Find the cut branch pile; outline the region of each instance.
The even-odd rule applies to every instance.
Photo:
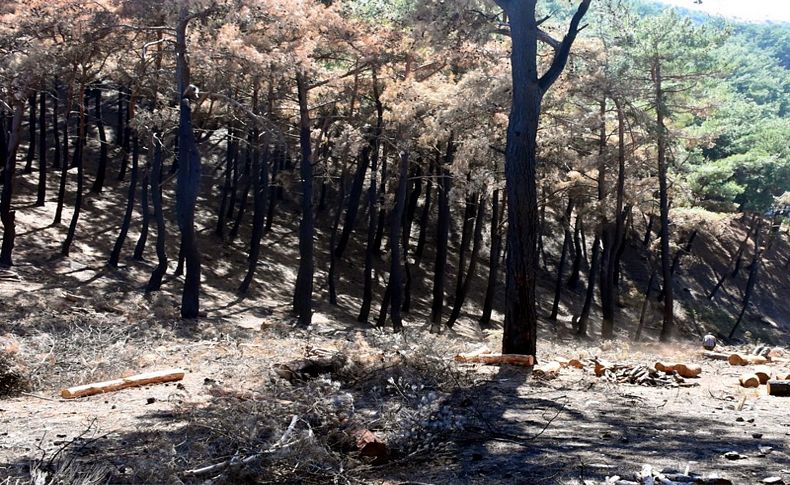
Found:
[[[618,364],[603,362],[594,359],[595,367],[595,375],[614,383],[623,384],[631,384],[655,387],[665,386],[672,387],[688,387],[698,385],[695,383],[690,383],[683,377],[673,370],[660,371],[653,367],[641,364]]]

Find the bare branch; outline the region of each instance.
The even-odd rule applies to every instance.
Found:
[[[554,58],[550,67],[539,80],[540,89],[544,92],[557,80],[564,69],[570,53],[570,49],[579,31],[579,24],[587,12],[589,8],[591,0],[582,0],[569,25],[568,32],[563,39],[558,49],[556,49]]]

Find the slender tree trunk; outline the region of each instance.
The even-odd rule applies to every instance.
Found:
[[[472,280],[477,273],[477,268],[480,248],[482,241],[482,233],[483,221],[485,217],[485,200],[476,195],[476,210],[472,217],[474,218],[474,226],[472,238],[472,247],[469,259],[469,266],[460,288],[457,288],[455,302],[449,319],[447,324],[451,329],[459,317],[463,306],[470,289]],[[459,275],[465,269],[459,266]]]
[[[674,332],[673,295],[670,252],[669,243],[669,209],[667,179],[666,141],[666,128],[664,122],[664,114],[665,110],[660,61],[656,60],[654,66],[654,80],[656,95],[656,119],[658,134],[658,169],[660,205],[661,265],[664,294],[664,301],[663,324],[660,336],[662,342],[668,341]]]
[[[368,192],[368,212],[369,220],[365,258],[363,298],[357,321],[365,323],[368,321],[373,294],[373,281],[372,277],[376,228],[377,178],[376,174],[380,148],[380,140],[383,124],[383,106],[380,100],[379,86],[374,72],[373,84],[374,98],[377,114],[377,123],[370,144],[370,186]]]
[[[252,183],[250,174],[252,162],[254,158],[259,156],[258,149],[255,145],[257,142],[257,130],[252,130],[248,139],[249,149],[246,163],[241,178],[243,182],[238,210],[233,225],[229,234],[230,241],[234,241],[237,236],[246,211],[246,208]],[[253,104],[257,112],[257,91],[254,95],[255,100]]]
[[[312,296],[314,271],[313,248],[314,227],[312,198],[313,197],[312,151],[310,133],[310,121],[308,103],[308,84],[304,73],[299,72],[297,76],[297,87],[300,110],[300,138],[301,154],[300,169],[302,192],[302,215],[299,231],[299,246],[300,260],[293,302],[293,310],[298,316],[299,325],[306,327],[310,325],[312,316]]]
[[[402,311],[406,313],[410,312],[411,306],[412,270],[412,266],[409,261],[409,252],[412,227],[417,208],[418,203],[422,188],[421,173],[422,173],[419,166],[415,168],[413,181],[405,216],[402,239],[403,239],[403,255],[405,278],[405,283],[403,297]]]
[[[61,164],[60,142],[59,111],[60,84],[59,80],[55,77],[53,93],[52,126],[54,150],[52,168],[60,168]]]
[[[442,321],[442,315],[445,296],[444,292],[445,280],[445,274],[447,270],[447,261],[450,219],[450,208],[449,195],[452,179],[448,169],[452,162],[456,151],[452,135],[447,146],[444,162],[436,170],[439,179],[437,183],[438,197],[438,214],[433,286],[433,297],[431,317],[431,331],[439,331]]]
[[[217,213],[217,225],[215,231],[216,236],[223,240],[226,223],[227,209],[232,182],[232,168],[238,158],[238,145],[236,139],[236,135],[232,127],[228,133],[228,137],[226,155],[226,165],[224,175],[224,183],[221,190],[220,203]]]
[[[378,258],[381,258],[382,254],[381,247],[384,233],[384,229],[386,225],[386,208],[384,202],[386,196],[387,184],[387,179],[388,145],[384,145],[383,149],[382,162],[381,181],[377,192],[379,200],[378,206],[379,206],[378,220],[376,226],[376,233],[373,246],[374,255]]]
[[[101,194],[106,177],[106,172],[108,160],[108,146],[106,132],[103,119],[102,106],[102,91],[97,87],[94,91],[95,101],[95,112],[100,148],[100,155],[97,170],[96,178],[90,191]]]
[[[133,259],[137,261],[142,261],[144,258],[144,253],[148,235],[150,219],[150,213],[148,196],[148,191],[150,180],[150,165],[147,163],[143,168],[142,172],[141,187],[141,231],[133,253]]]
[[[124,113],[125,121],[123,124],[123,129],[119,136],[122,136],[121,147],[122,145],[121,164],[118,176],[118,181],[123,181],[126,174],[130,149],[131,129],[131,122],[134,106],[134,101],[132,98],[131,93],[125,92],[122,97],[126,102],[126,109]]]
[[[570,219],[572,215],[574,203],[573,199],[569,195],[568,204],[562,222],[564,230],[564,237],[559,262],[557,268],[557,275],[555,287],[555,291],[552,310],[548,320],[555,321],[557,320],[563,282],[563,272],[566,260],[566,256],[572,239],[572,234],[570,230]]]
[[[458,264],[456,274],[456,282],[452,308],[450,317],[446,324],[451,329],[460,314],[459,301],[462,297],[468,253],[473,236],[473,232],[476,219],[475,218],[479,204],[479,199],[476,195],[467,195],[464,210],[462,221],[461,240],[459,246]]]
[[[24,167],[23,173],[28,174],[32,173],[32,162],[35,157],[36,145],[37,117],[37,97],[34,92],[28,99],[29,111],[28,129],[29,129],[29,142],[26,159],[26,163]]]
[[[128,192],[126,209],[119,233],[109,259],[108,264],[109,267],[116,268],[120,259],[120,255],[129,229],[134,209],[134,205],[138,178],[138,165],[139,153],[137,137],[134,137],[133,142],[132,166]]]
[[[402,321],[401,314],[403,302],[403,291],[402,287],[403,279],[401,261],[401,251],[400,244],[408,184],[409,153],[403,151],[400,155],[400,177],[397,189],[395,208],[391,211],[389,242],[391,260],[389,285],[391,297],[391,318],[395,332],[400,332],[402,328]]]
[[[574,258],[572,263],[571,272],[567,282],[568,289],[576,289],[580,280],[580,276],[582,260],[586,259],[584,255],[582,240],[583,228],[583,222],[582,215],[578,209],[574,225],[573,243],[574,249]]]
[[[357,216],[366,173],[369,161],[369,156],[363,155],[359,157],[359,161],[352,183],[349,194],[343,229],[336,247],[335,248],[335,257],[340,258],[345,250],[352,232],[356,223]]]
[[[47,157],[46,114],[46,98],[47,94],[44,90],[39,93],[39,130],[40,134],[38,142],[39,159],[38,174],[37,199],[35,205],[42,208],[45,205],[46,193]]]
[[[156,222],[157,232],[156,244],[157,266],[153,271],[146,287],[146,292],[160,291],[162,279],[167,269],[166,239],[167,235],[163,209],[161,181],[162,179],[162,144],[158,132],[153,136],[154,151],[151,178],[150,182],[151,186],[151,195],[154,212],[154,218]]]
[[[269,155],[269,136],[264,136],[262,146],[255,151],[252,164],[253,196],[253,220],[247,273],[239,288],[240,294],[246,294],[254,277],[259,259],[261,240],[263,235],[265,218],[267,210],[266,204],[269,196],[268,177]]]
[[[652,235],[653,226],[654,226],[655,217],[652,213],[651,215],[649,215],[646,231],[643,240],[643,246],[647,247],[649,245]]]
[[[592,249],[591,263],[588,275],[587,289],[583,306],[578,321],[576,336],[586,338],[588,335],[588,328],[589,316],[594,297],[594,291],[599,263],[600,243],[600,237],[596,234]]]
[[[647,286],[645,291],[645,295],[641,309],[640,318],[636,332],[633,340],[637,342],[640,341],[644,326],[647,308],[649,301],[650,295],[655,278],[657,273],[656,269],[652,269],[650,275]]]
[[[752,223],[747,229],[746,234],[732,258],[730,262],[720,276],[716,284],[709,294],[708,299],[713,300],[719,290],[720,290],[728,276],[734,277],[735,270],[740,266],[740,261],[753,230],[756,226]],[[730,267],[734,270],[731,272]],[[754,221],[754,216],[751,220]]]
[[[491,225],[491,235],[488,282],[483,308],[482,315],[479,322],[481,327],[485,327],[490,325],[494,299],[497,291],[498,276],[502,250],[502,235],[500,229],[500,222],[502,215],[502,209],[500,209],[499,195],[500,190],[496,189],[493,194],[493,201]]]
[[[61,250],[62,256],[68,256],[70,251],[71,245],[75,237],[76,229],[81,211],[83,195],[83,186],[84,182],[83,141],[86,135],[87,116],[85,102],[85,86],[81,84],[78,99],[80,100],[79,113],[78,138],[75,144],[75,153],[72,162],[76,164],[77,172],[77,182],[75,203],[71,221]]]
[[[435,166],[438,165],[439,155],[437,155],[437,164],[431,164],[429,171],[429,177],[427,181],[424,201],[419,222],[419,232],[417,245],[415,251],[415,260],[419,263],[422,259],[424,252],[425,243],[427,238],[428,223],[430,216],[433,189],[432,176],[436,173]],[[437,188],[441,187],[441,183],[437,183]]]
[[[327,275],[327,280],[329,296],[329,303],[334,306],[337,306],[337,294],[336,283],[337,279],[336,272],[336,267],[337,259],[336,252],[339,227],[346,195],[346,168],[344,164],[342,175],[340,177],[340,185],[337,204],[333,220],[330,239],[329,255],[330,263]]]
[[[59,185],[58,197],[56,211],[54,218],[53,224],[59,224],[61,223],[66,187],[66,183],[68,171],[70,165],[69,160],[69,139],[68,128],[72,105],[73,94],[72,89],[72,85],[69,86],[66,93],[66,108],[63,127],[63,140],[62,153],[63,159],[60,166],[61,170]]]
[[[12,256],[16,236],[15,223],[15,211],[11,209],[15,175],[17,150],[20,143],[20,133],[24,109],[24,102],[18,100],[14,106],[14,114],[11,123],[8,141],[3,152],[3,186],[0,198],[0,220],[3,226],[3,233],[2,246],[0,250],[0,266],[9,266],[13,265]],[[5,131],[1,134],[5,139]]]

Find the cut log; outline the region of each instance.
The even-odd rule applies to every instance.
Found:
[[[741,386],[747,388],[757,388],[760,384],[760,380],[758,376],[753,373],[745,373],[740,377],[739,381]]]
[[[730,358],[730,354],[718,352],[708,351],[706,351],[702,353],[703,357],[713,360],[721,360],[726,361]]]
[[[786,380],[790,380],[790,373],[786,370],[778,370],[776,373],[775,378],[777,380],[781,380],[779,381]]]
[[[180,369],[169,369],[165,370],[140,374],[114,380],[89,384],[67,388],[61,391],[61,397],[68,399],[83,397],[98,394],[112,392],[132,387],[176,381],[183,379],[185,372]]]
[[[553,361],[548,363],[540,365],[534,367],[533,372],[534,376],[546,379],[551,379],[557,377],[559,374],[562,367],[560,363],[561,362]]]
[[[773,372],[771,368],[765,365],[761,365],[754,368],[754,373],[759,379],[761,384],[765,384],[771,379]]]
[[[560,363],[561,367],[573,367],[579,369],[583,369],[585,364],[578,359],[559,359],[558,362]]]
[[[697,377],[701,374],[702,370],[701,366],[694,364],[672,363],[658,362],[654,365],[656,369],[667,373],[675,371],[679,375],[686,378],[692,378]]]
[[[730,365],[742,366],[749,365],[760,365],[765,364],[769,361],[766,357],[755,355],[751,355],[734,353],[729,356],[728,361]]]
[[[767,383],[767,390],[769,395],[786,397],[790,396],[790,380],[769,380]]]
[[[534,356],[530,355],[516,354],[505,354],[493,353],[491,354],[459,354],[455,356],[454,361],[461,363],[477,363],[495,365],[505,364],[510,365],[517,365],[530,367],[534,365],[535,361]]]

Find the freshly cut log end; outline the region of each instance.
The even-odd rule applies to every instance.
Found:
[[[736,353],[730,355],[728,359],[729,364],[732,365],[742,366],[749,365],[760,365],[768,363],[768,358],[762,356],[741,354]]]
[[[741,386],[747,388],[755,388],[759,387],[760,383],[760,379],[756,374],[752,373],[745,373],[740,377],[739,381]]]
[[[535,365],[535,359],[533,355],[513,354],[478,354],[459,354],[455,356],[454,361],[461,363],[477,363],[495,365],[505,364],[510,365],[517,365],[530,367]]]
[[[765,365],[761,365],[754,368],[754,373],[759,379],[761,384],[766,384],[771,378],[773,373],[771,368]]]
[[[769,395],[776,396],[786,397],[790,396],[790,380],[769,380],[767,383],[767,390]]]
[[[132,387],[137,387],[145,385],[177,381],[183,379],[185,372],[180,369],[168,369],[165,370],[140,374],[114,380],[94,383],[67,388],[61,391],[61,396],[66,399],[70,399],[117,391]]]

